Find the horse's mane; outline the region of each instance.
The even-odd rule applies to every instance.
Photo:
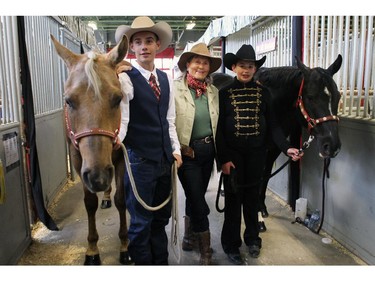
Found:
[[[283,67],[261,68],[255,73],[254,79],[259,81],[263,85],[267,87],[274,88],[281,88],[288,87],[295,85],[295,82],[298,81],[302,74],[300,70],[296,67],[290,66],[285,66]]]
[[[91,87],[94,89],[95,96],[100,99],[101,97],[100,91],[101,85],[101,80],[95,68],[95,63],[97,62],[98,58],[98,53],[92,51],[87,53],[88,58],[89,58],[85,65],[85,72],[88,78],[88,88]]]

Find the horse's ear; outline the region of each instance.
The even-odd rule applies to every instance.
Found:
[[[52,34],[50,36],[52,41],[59,56],[62,58],[69,70],[76,64],[79,59],[79,55],[78,55],[74,53],[64,46],[57,41]]]
[[[297,66],[302,72],[305,78],[309,75],[310,71],[310,68],[309,68],[303,64],[297,56],[295,56],[296,62],[297,62]]]
[[[332,65],[329,66],[327,70],[330,74],[332,76],[340,69],[342,62],[342,55],[341,57],[340,53]]]
[[[117,65],[119,63],[124,59],[127,54],[129,45],[128,39],[126,35],[123,35],[122,39],[121,40],[107,55],[108,60],[110,61],[113,66]]]

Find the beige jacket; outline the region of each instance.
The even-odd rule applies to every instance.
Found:
[[[176,128],[179,141],[181,145],[189,145],[194,122],[195,110],[195,105],[190,91],[188,87],[185,79],[179,80],[173,80],[173,90],[175,97],[176,119]],[[216,134],[218,118],[219,116],[219,100],[218,89],[213,85],[207,86],[208,107],[209,107],[212,130],[214,139]]]

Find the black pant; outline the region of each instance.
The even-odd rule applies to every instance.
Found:
[[[190,217],[193,232],[203,232],[209,229],[209,222],[208,217],[210,210],[205,198],[205,194],[207,190],[213,167],[215,152],[214,144],[211,142],[209,143],[197,143],[189,145],[194,149],[195,158],[193,159],[183,156],[183,165],[179,168],[178,173],[179,178],[185,193],[186,200],[185,211],[186,216]]]
[[[241,151],[233,151],[233,156],[232,161],[236,167],[237,183],[237,188],[233,188],[230,183],[229,176],[224,176],[223,180],[225,195],[225,201],[224,222],[221,237],[221,241],[223,248],[226,253],[237,251],[242,244],[241,235],[241,209],[242,209],[245,225],[245,229],[243,237],[245,243],[247,246],[256,244],[260,245],[261,241],[259,236],[258,221],[259,191],[260,183],[263,173],[266,154],[266,150],[262,148],[249,150],[247,152]]]

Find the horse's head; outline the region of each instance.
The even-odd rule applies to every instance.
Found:
[[[299,105],[301,112],[308,124],[308,128],[310,132],[317,140],[318,147],[320,156],[325,158],[334,157],[337,155],[341,147],[338,131],[338,119],[337,114],[339,101],[341,96],[333,79],[333,75],[340,69],[342,61],[341,55],[338,56],[334,63],[326,69],[318,68],[307,68],[297,57],[297,65],[303,74],[303,79],[300,88]]]
[[[117,136],[121,120],[121,114],[120,103],[123,97],[121,87],[116,72],[116,65],[121,62],[128,52],[128,40],[125,35],[119,44],[107,54],[100,54],[92,52],[84,54],[75,54],[61,44],[51,35],[52,40],[59,56],[63,59],[69,71],[69,75],[64,87],[65,109],[65,118],[74,167],[80,175],[85,186],[92,192],[104,191],[110,187],[114,173],[114,167],[112,161],[112,152],[118,140]]]

